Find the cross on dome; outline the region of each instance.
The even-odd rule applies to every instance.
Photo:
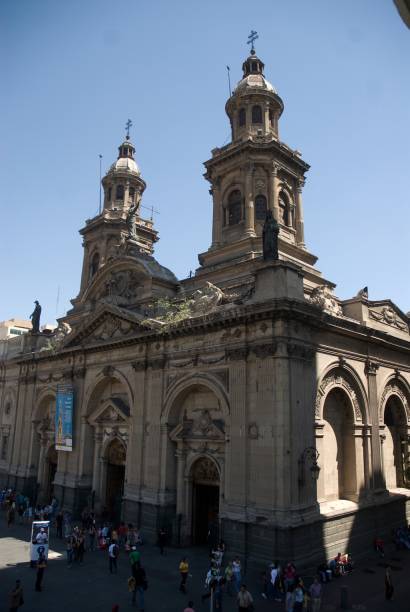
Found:
[[[251,44],[251,54],[254,55],[255,53],[254,45],[254,41],[259,38],[257,31],[251,30],[251,32],[248,38],[247,44]]]
[[[125,126],[126,132],[126,140],[129,140],[130,136],[130,129],[132,126],[133,125],[131,120],[129,118]]]

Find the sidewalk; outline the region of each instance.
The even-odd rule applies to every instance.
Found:
[[[111,612],[112,603],[118,603],[122,612],[132,609],[127,588],[127,580],[130,574],[127,555],[121,551],[118,563],[118,575],[109,575],[107,553],[100,551],[85,554],[84,565],[68,569],[66,564],[64,542],[55,539],[53,531],[49,547],[61,555],[49,560],[44,579],[44,592],[38,593],[34,592],[35,570],[29,568],[28,559],[29,526],[14,526],[8,530],[3,517],[0,518],[0,610],[7,610],[7,595],[17,577],[23,581],[25,603],[22,612]],[[374,555],[359,564],[353,574],[339,578],[324,586],[322,612],[332,612],[340,609],[340,587],[347,586],[353,610],[377,612],[410,612],[410,551],[397,551],[390,549],[383,560]],[[142,561],[147,573],[149,587],[146,593],[145,612],[182,612],[189,598],[194,600],[196,612],[209,610],[209,600],[201,605],[201,597],[208,559],[207,550],[194,548],[182,549],[168,549],[166,556],[161,557],[158,548],[148,545],[140,547]],[[244,580],[255,599],[256,612],[284,612],[284,605],[278,602],[266,601],[260,596],[260,586],[257,581],[258,568],[251,568]],[[189,560],[191,577],[188,583],[188,596],[178,592],[179,578],[178,565],[181,557],[186,555]],[[384,566],[391,563],[395,592],[394,602],[385,602],[384,597]],[[225,595],[223,612],[233,612],[237,610],[234,599]],[[229,560],[229,550],[226,559]]]

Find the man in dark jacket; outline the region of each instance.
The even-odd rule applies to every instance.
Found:
[[[136,596],[138,591],[139,597],[139,607],[141,612],[145,611],[144,610],[144,591],[147,590],[147,584],[146,573],[140,562],[137,562],[134,567],[133,573],[133,577],[135,582],[135,587],[132,593],[132,605],[136,605]]]

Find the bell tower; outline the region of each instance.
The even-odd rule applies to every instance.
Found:
[[[212,158],[205,162],[205,178],[210,182],[210,193],[213,199],[212,243],[207,251],[199,255],[200,266],[195,275],[224,284],[234,277],[250,273],[253,260],[260,259],[262,251],[262,231],[267,212],[271,211],[279,226],[279,258],[299,264],[304,268],[306,282],[313,287],[318,283],[312,280],[321,274],[313,268],[317,258],[306,250],[304,235],[302,200],[302,191],[309,165],[301,158],[301,154],[281,141],[279,137],[279,121],[284,109],[283,101],[269,81],[265,78],[263,61],[257,56],[252,42],[252,50],[242,65],[243,75],[226,104],[225,108],[231,127],[231,142],[224,147],[212,149]]]
[[[157,232],[153,228],[152,220],[143,219],[141,215],[141,200],[146,184],[141,175],[140,170],[135,160],[135,148],[130,139],[129,132],[130,122],[128,122],[126,138],[118,148],[119,153],[117,159],[111,166],[102,180],[102,184],[104,192],[104,200],[102,212],[92,219],[87,220],[85,227],[80,230],[83,240],[84,253],[80,292],[79,297],[85,292],[99,270],[118,257],[123,255],[125,251],[135,254],[152,255],[154,243],[158,240]]]

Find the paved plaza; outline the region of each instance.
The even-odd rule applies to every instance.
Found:
[[[7,595],[17,578],[21,578],[24,588],[25,605],[20,609],[24,612],[56,611],[61,612],[84,612],[92,610],[98,612],[110,612],[114,603],[120,604],[120,612],[132,609],[126,582],[130,574],[127,555],[121,551],[118,564],[118,575],[109,575],[107,553],[100,551],[86,553],[84,566],[67,567],[63,542],[52,537],[50,544],[51,552],[43,583],[44,591],[38,594],[34,589],[35,570],[29,568],[29,526],[14,525],[8,530],[2,515],[0,523],[0,610],[7,610]],[[354,574],[336,580],[325,586],[322,611],[329,612],[340,609],[340,591],[342,586],[348,587],[352,610],[379,612],[386,610],[397,612],[410,612],[410,551],[397,551],[388,547],[385,561],[373,556],[357,564]],[[181,549],[168,549],[165,556],[161,557],[157,547],[147,544],[141,547],[142,562],[147,572],[149,587],[146,593],[145,611],[150,612],[182,612],[190,597],[195,603],[195,610],[209,611],[209,602],[200,603],[207,566],[207,550],[197,548]],[[262,599],[258,575],[263,568],[249,566],[245,580],[255,599],[255,609],[260,612],[285,610],[283,604]],[[189,580],[187,597],[178,591],[179,579],[178,565],[183,554],[188,557],[192,576]],[[395,591],[394,602],[385,602],[384,597],[384,565],[391,562]],[[223,604],[223,612],[230,612],[237,609],[233,598],[226,595]],[[229,550],[226,556],[229,560]]]

